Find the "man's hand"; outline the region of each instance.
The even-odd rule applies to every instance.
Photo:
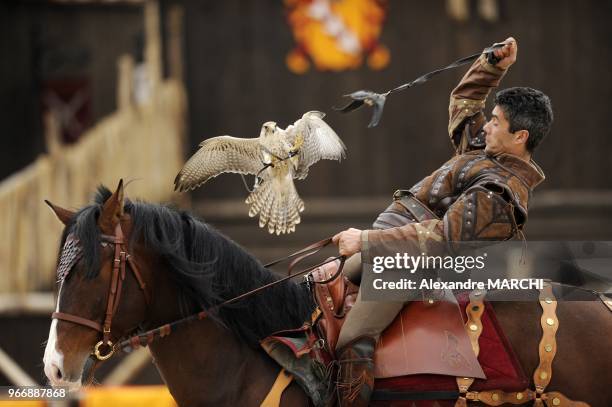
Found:
[[[506,45],[493,51],[494,55],[500,60],[495,66],[501,69],[506,69],[512,65],[516,60],[518,48],[516,40],[512,37],[507,38],[504,42]]]
[[[334,244],[338,245],[339,249],[339,254],[348,257],[352,255],[361,251],[361,230],[353,228],[351,228],[335,235],[332,239]]]

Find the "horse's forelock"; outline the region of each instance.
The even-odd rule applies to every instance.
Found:
[[[81,209],[77,214],[75,221],[70,230],[76,237],[79,241],[83,252],[83,261],[85,262],[86,278],[95,278],[99,274],[100,268],[100,252],[101,246],[100,233],[97,222],[100,211],[100,204],[95,204]]]
[[[79,210],[68,225],[64,228],[60,245],[60,255],[68,235],[72,233],[79,241],[83,252],[82,261],[85,262],[85,278],[95,278],[99,273],[101,265],[100,261],[101,253],[101,246],[100,231],[98,225],[98,219],[102,209],[103,204],[112,196],[112,192],[104,185],[99,185],[94,196],[93,203]],[[131,206],[129,200],[125,207],[127,211]]]
[[[100,184],[102,185],[99,185],[96,192],[94,196],[94,203],[101,205],[112,196],[112,192],[104,185]]]

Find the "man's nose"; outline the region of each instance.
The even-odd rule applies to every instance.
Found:
[[[484,132],[487,134],[490,132],[488,130],[490,123],[491,122],[487,122],[483,127]]]

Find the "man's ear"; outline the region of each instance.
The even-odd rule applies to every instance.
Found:
[[[66,226],[67,226],[76,213],[74,212],[60,207],[54,204],[47,200],[43,200],[52,210],[55,214],[58,219]]]
[[[528,140],[529,136],[529,131],[527,130],[518,130],[518,131],[514,133],[515,138],[515,142],[518,144],[526,144]]]
[[[106,234],[114,234],[115,227],[119,222],[124,212],[124,199],[123,180],[121,179],[116,190],[105,202],[98,220],[98,224],[102,232]]]

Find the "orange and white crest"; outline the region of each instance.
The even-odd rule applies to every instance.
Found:
[[[389,51],[379,40],[386,15],[386,0],[285,0],[288,22],[292,29],[296,47],[287,54],[286,61],[289,70],[300,75],[308,70],[311,62],[320,71],[340,71],[357,68],[362,65],[364,58],[371,69],[378,70],[387,66],[390,59]]]

